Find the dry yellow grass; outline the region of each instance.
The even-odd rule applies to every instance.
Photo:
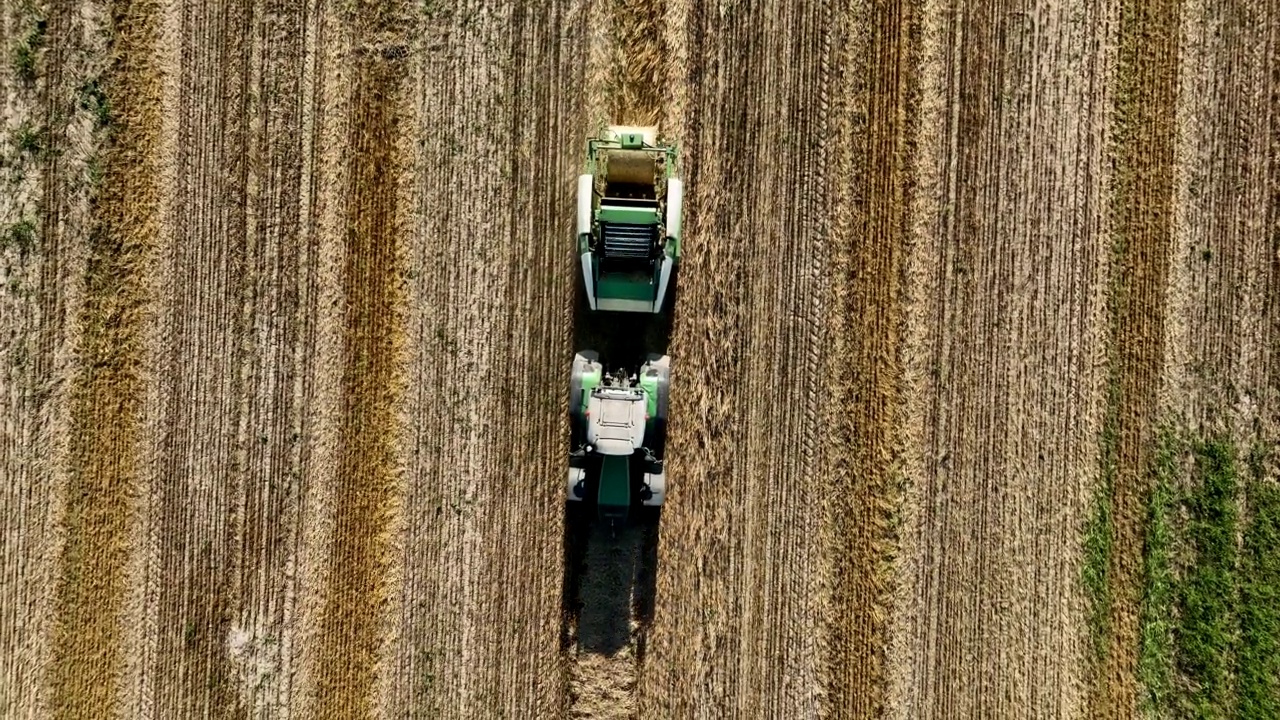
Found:
[[[144,376],[143,325],[150,295],[146,275],[158,242],[160,191],[154,142],[159,120],[160,75],[153,61],[160,16],[154,3],[119,3],[113,45],[117,58],[102,81],[111,102],[112,141],[102,156],[102,184],[96,199],[94,225],[88,235],[82,306],[75,321],[77,367],[71,395],[71,419],[65,504],[58,520],[62,537],[47,677],[49,711],[60,718],[110,715],[118,711],[125,649],[120,643],[126,619],[122,616],[129,535],[139,516],[141,410]]]
[[[903,277],[913,186],[908,148],[916,132],[915,114],[907,110],[917,102],[917,83],[919,3],[858,4],[841,22],[850,35],[838,65],[835,109],[839,136],[852,138],[837,154],[831,245],[832,270],[828,348],[832,398],[824,419],[830,433],[823,470],[827,477],[821,487],[831,574],[826,674],[830,715],[868,717],[885,713],[887,628],[893,579],[894,533],[891,523],[900,505],[902,475],[898,423],[902,401]],[[834,358],[848,359],[846,368]]]
[[[377,45],[358,49],[354,61],[349,182],[345,195],[344,339],[338,462],[334,480],[333,533],[321,617],[315,688],[314,717],[363,717],[371,714],[389,601],[398,593],[393,581],[401,558],[394,551],[403,487],[400,453],[403,433],[395,410],[404,395],[403,370],[404,343],[403,232],[407,213],[399,207],[398,184],[405,175],[397,151],[402,130],[406,68],[401,47]]]

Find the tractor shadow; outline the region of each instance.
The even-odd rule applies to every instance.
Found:
[[[638,370],[651,354],[668,355],[674,315],[669,311],[657,316],[643,313],[590,311],[581,276],[575,278],[573,352],[591,350],[597,353],[607,372],[618,367],[627,367]],[[673,304],[676,296],[678,280],[678,274],[668,290],[668,306]]]
[[[595,519],[595,507],[566,503],[561,641],[562,649],[611,656],[634,643],[637,660],[643,659],[648,631],[654,618],[660,526],[658,514],[642,514],[625,527],[613,533]]]

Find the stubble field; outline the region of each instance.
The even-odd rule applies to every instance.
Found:
[[[0,717],[990,717],[1275,716],[1280,710],[1280,411],[1280,9],[1265,0],[703,2],[525,3],[292,0],[8,0],[1,11],[0,309]],[[674,360],[667,503],[659,523],[607,537],[565,512],[566,389],[571,353],[591,337],[575,304],[573,190],[587,135],[607,122],[656,124],[679,148],[686,189],[683,269],[666,348]]]

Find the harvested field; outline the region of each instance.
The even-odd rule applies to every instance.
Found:
[[[899,623],[890,662],[899,676],[891,686],[891,703],[910,716],[1081,716],[1087,660],[1080,588],[1080,530],[1096,472],[1103,385],[1099,367],[1106,338],[1103,294],[1105,252],[1109,244],[1105,131],[1109,113],[1109,39],[1102,35],[1105,6],[1028,8],[1013,3],[964,4],[926,19],[921,95],[929,113],[922,121],[914,250],[908,262],[908,309],[905,474],[913,483],[904,515]]]
[[[1139,712],[1266,714],[1276,707],[1274,615],[1280,389],[1280,13],[1266,0],[963,1],[515,3],[293,0],[13,0],[0,13],[3,195],[0,199],[0,715],[7,717],[1130,717]],[[681,283],[669,318],[624,322],[585,311],[573,249],[574,187],[588,135],[606,123],[651,124],[678,147],[686,193]],[[673,357],[667,503],[660,514],[612,536],[565,502],[568,362],[582,348]],[[1226,642],[1221,616],[1239,625],[1240,642]]]

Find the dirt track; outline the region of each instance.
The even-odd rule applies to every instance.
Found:
[[[1247,438],[1277,436],[1280,387],[1280,217],[1280,17],[1266,1],[1060,4],[1012,0],[821,3],[551,3],[538,8],[387,0],[355,5],[315,0],[60,2],[8,6],[0,34],[15,59],[0,70],[7,138],[0,168],[10,187],[0,206],[1,467],[0,714],[6,717],[796,717],[1131,716],[1139,689],[1134,673],[1145,502],[1154,431],[1169,418]],[[674,367],[668,501],[659,525],[609,541],[564,524],[565,390],[575,335],[572,191],[586,134],[606,120],[654,124],[679,145],[687,195],[683,268],[669,348]],[[1086,535],[1097,502],[1110,511],[1107,605],[1089,604]],[[1101,654],[1090,632],[1100,607],[1107,626]]]

